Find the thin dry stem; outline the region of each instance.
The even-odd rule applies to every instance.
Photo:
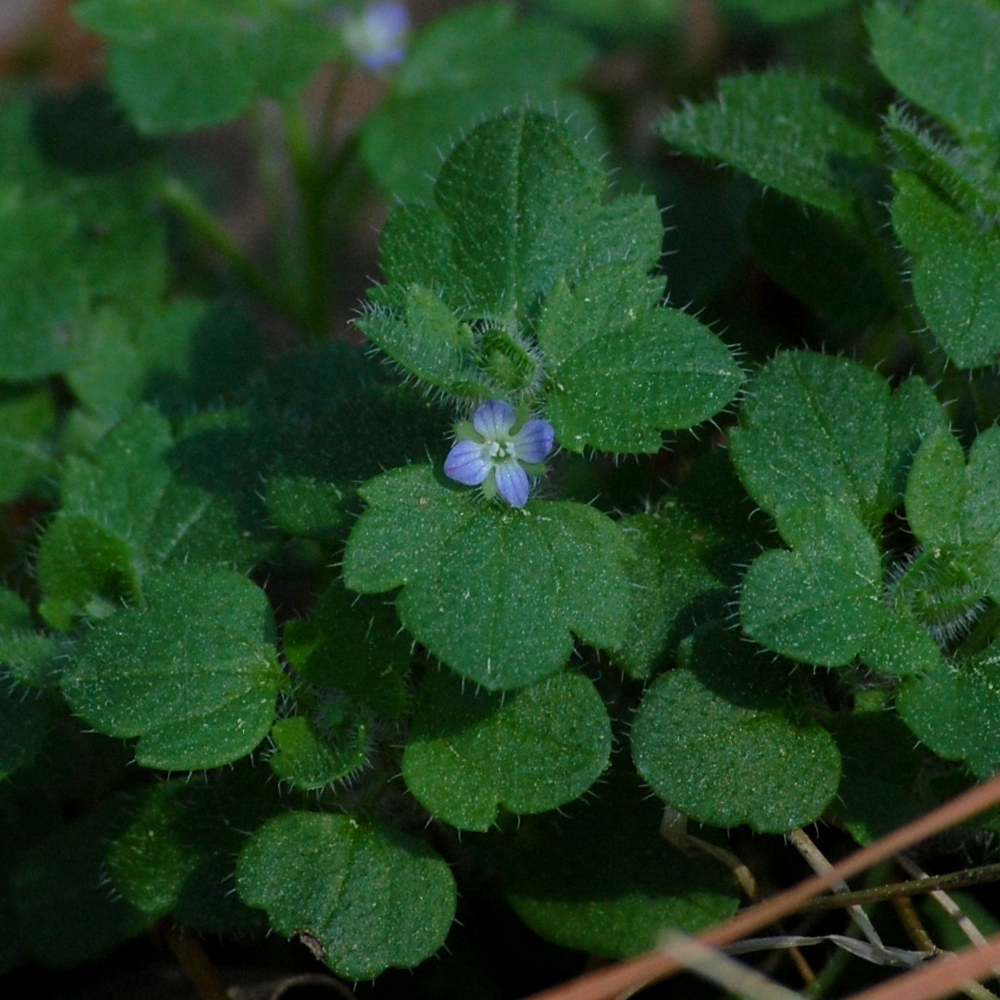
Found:
[[[830,873],[816,876],[745,910],[700,935],[701,942],[716,945],[727,944],[770,924],[794,911],[805,902],[836,884],[944,830],[957,825],[1000,802],[1000,776],[995,776],[836,864]],[[535,994],[532,1000],[609,1000],[637,986],[659,980],[679,971],[680,965],[674,958],[657,950],[588,974],[570,982]],[[999,935],[982,950],[963,954],[947,963],[947,970],[938,959],[877,989],[887,989],[905,981],[908,985],[901,991],[880,995],[860,995],[852,1000],[928,1000],[945,995],[966,980],[989,971],[1000,956],[1000,939]],[[943,993],[934,991],[943,984]]]

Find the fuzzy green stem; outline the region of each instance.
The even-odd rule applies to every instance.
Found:
[[[287,144],[301,207],[302,243],[303,319],[306,336],[316,342],[326,333],[329,325],[329,290],[328,283],[329,259],[327,213],[327,187],[324,181],[324,172],[317,162],[304,113],[298,104],[289,101],[283,106]]]
[[[294,315],[297,311],[282,290],[267,278],[253,262],[235,243],[218,220],[189,188],[179,179],[172,177],[166,179],[162,188],[162,195],[166,203],[176,210],[188,223],[204,242],[221,255],[244,284],[274,308]]]

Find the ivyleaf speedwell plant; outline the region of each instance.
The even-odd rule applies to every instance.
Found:
[[[523,18],[507,3],[468,4],[420,25],[402,3],[330,4],[318,0],[82,0],[73,8],[107,46],[106,81],[72,93],[9,91],[0,112],[0,966],[88,963],[153,927],[255,940],[269,930],[306,944],[314,957],[347,981],[380,978],[388,969],[421,967],[413,981],[386,975],[371,989],[467,995],[460,984],[474,965],[485,993],[514,997],[570,973],[588,954],[617,959],[651,948],[665,926],[693,932],[733,913],[741,903],[731,868],[757,867],[763,885],[785,880],[786,834],[822,820],[830,845],[869,841],[1000,767],[1000,6],[994,0],[731,0],[690,7],[713,46],[696,47],[680,7],[550,0]],[[231,149],[246,147],[253,213],[228,215],[213,190],[217,168],[177,135],[238,120]],[[352,324],[355,209],[392,203],[379,237],[378,271]],[[267,239],[248,250],[231,229],[234,218],[267,218]],[[547,977],[513,970],[507,950],[554,962]],[[651,140],[623,108],[664,105]],[[721,66],[757,64],[767,50],[780,68],[720,77]],[[841,973],[841,959],[824,958],[817,995]],[[970,853],[992,832],[995,816],[965,838]],[[312,961],[296,943],[281,963]]]

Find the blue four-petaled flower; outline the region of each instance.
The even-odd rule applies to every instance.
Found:
[[[469,486],[481,486],[488,496],[497,492],[514,507],[521,508],[527,503],[530,491],[529,473],[542,471],[539,466],[553,449],[555,434],[552,425],[543,419],[530,418],[514,432],[518,419],[514,410],[504,401],[492,400],[480,406],[474,414],[468,436],[456,441],[445,461],[444,470],[448,477]]]

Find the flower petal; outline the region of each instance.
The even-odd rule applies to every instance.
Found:
[[[493,441],[506,437],[516,420],[515,412],[508,404],[500,400],[491,400],[480,406],[476,411],[473,417],[473,426],[485,439]]]
[[[450,451],[444,463],[445,474],[450,478],[465,485],[480,485],[488,476],[493,464],[485,452],[485,446],[475,441],[465,440],[456,442]]]
[[[502,496],[513,506],[519,508],[523,507],[528,500],[530,489],[530,483],[526,472],[514,459],[495,465],[497,487]]]
[[[555,436],[554,427],[547,421],[538,418],[527,421],[514,438],[514,443],[517,457],[522,461],[529,463],[535,463],[543,461],[553,449]]]

